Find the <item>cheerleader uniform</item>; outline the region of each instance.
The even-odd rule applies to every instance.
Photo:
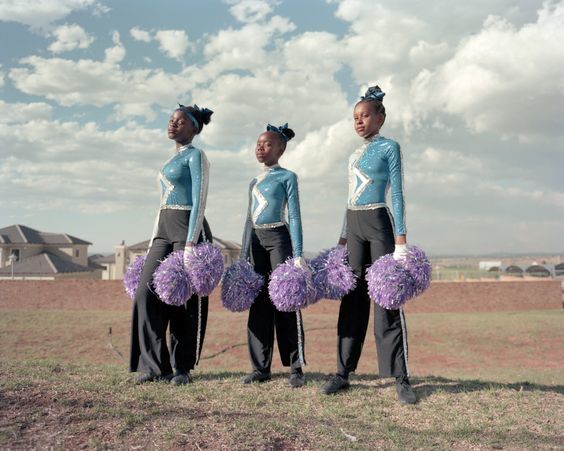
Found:
[[[349,373],[356,371],[368,325],[371,304],[365,279],[366,269],[379,257],[394,252],[395,243],[394,235],[406,235],[401,151],[398,142],[376,135],[365,143],[350,156],[348,167],[349,185],[348,206],[341,235],[347,242],[350,264],[358,279],[357,287],[343,298],[340,307],[338,325],[337,374],[347,380]],[[374,328],[378,357],[379,375],[383,377],[407,378],[408,374],[407,334],[403,309],[388,310],[374,304]],[[391,205],[393,212],[393,219],[386,203],[386,191],[391,189]]]
[[[209,163],[203,151],[189,144],[178,149],[177,153],[166,162],[159,175],[161,190],[161,201],[140,282],[134,298],[131,339],[130,372],[139,371],[145,373],[150,379],[169,378],[174,367],[177,374],[187,374],[198,362],[204,339],[208,310],[208,298],[195,295],[182,306],[172,306],[160,301],[152,287],[153,273],[161,261],[171,252],[184,249],[186,244],[212,240],[212,235],[204,215],[209,179]],[[170,354],[166,341],[166,329],[170,325],[171,345]]]
[[[268,278],[272,270],[291,257],[302,257],[302,231],[297,178],[296,174],[277,165],[265,167],[264,172],[251,181],[249,189],[249,206],[242,247],[241,258],[250,259],[256,271],[265,277],[266,282],[257,298],[250,309],[247,330],[249,351],[253,371],[261,375],[270,375],[275,331],[282,364],[291,367],[292,371],[301,371],[301,366],[305,364],[304,357],[304,335],[301,312],[280,312],[273,305],[268,294]],[[286,207],[288,211],[288,221],[284,220]]]

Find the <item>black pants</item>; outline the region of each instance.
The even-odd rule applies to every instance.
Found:
[[[274,331],[276,328],[276,336],[281,359],[283,365],[296,369],[302,366],[304,338],[303,326],[301,312],[281,312],[277,310],[270,300],[268,293],[268,279],[271,271],[288,258],[292,256],[292,248],[289,233],[287,227],[283,226],[271,229],[254,229],[251,238],[251,257],[256,271],[265,277],[265,284],[257,298],[251,307],[249,313],[247,330],[249,351],[253,369],[262,372],[270,372],[271,368],[274,340]]]
[[[347,245],[349,256],[349,262],[358,279],[357,287],[343,298],[340,307],[338,323],[337,368],[340,375],[345,376],[355,371],[360,357],[368,325],[371,304],[365,279],[366,270],[378,257],[394,252],[394,234],[390,215],[387,207],[373,210],[347,211]],[[379,375],[383,377],[400,376],[408,376],[407,357],[407,335],[403,310],[388,310],[374,304],[374,331],[378,356]]]
[[[172,368],[182,371],[190,371],[197,364],[204,340],[208,311],[208,297],[199,298],[195,295],[189,299],[184,306],[172,306],[161,302],[152,287],[153,273],[161,261],[172,251],[184,249],[186,241],[190,212],[181,210],[161,210],[159,220],[157,233],[147,256],[133,305],[130,362],[130,372],[138,371],[164,377],[172,372]],[[204,220],[203,233],[207,241],[212,241],[212,236],[207,221]],[[166,330],[170,325],[171,345],[170,354],[166,341]],[[199,241],[204,239],[201,233]]]

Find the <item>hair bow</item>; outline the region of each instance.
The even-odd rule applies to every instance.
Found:
[[[286,142],[291,138],[287,137],[284,133],[284,130],[288,129],[288,123],[285,124],[279,127],[274,126],[270,124],[267,125],[266,130],[269,131],[276,132],[280,134]]]

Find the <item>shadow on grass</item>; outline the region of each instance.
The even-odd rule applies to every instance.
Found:
[[[427,376],[425,377],[411,377],[410,381],[417,396],[418,400],[422,400],[437,392],[446,393],[464,393],[495,390],[530,391],[550,392],[560,394],[564,394],[564,385],[545,385],[527,382],[521,382],[507,383],[473,379],[452,379],[439,376]],[[361,375],[351,377],[351,389],[365,389],[370,390],[387,388],[395,386],[395,380],[391,378],[381,378],[376,375]],[[363,383],[362,382],[383,381],[376,386]]]
[[[454,393],[463,393],[494,390],[531,391],[550,392],[560,394],[564,394],[564,385],[545,385],[527,382],[504,383],[472,379],[467,380],[463,379],[451,379],[438,376],[430,376],[426,377],[417,377],[410,380],[419,399],[423,399],[437,392]]]
[[[529,391],[551,392],[564,395],[564,385],[548,385],[526,382],[505,383],[474,379],[454,379],[437,376],[426,376],[409,378],[417,396],[421,400],[437,392],[450,393],[463,393],[496,390]],[[351,375],[351,390],[369,390],[389,388],[395,386],[395,380],[391,378],[382,378],[375,374]],[[196,378],[204,381],[240,379],[249,373],[238,371],[225,371],[216,373],[199,373]],[[331,373],[309,372],[305,371],[307,382],[321,385],[332,375]],[[288,379],[289,370],[285,372],[277,372],[272,375],[272,381]],[[381,382],[374,385],[377,380]]]

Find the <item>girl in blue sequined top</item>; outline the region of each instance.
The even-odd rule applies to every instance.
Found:
[[[202,131],[204,125],[209,123],[212,111],[195,105],[187,107],[180,105],[170,117],[167,130],[168,137],[175,142],[176,152],[165,164],[159,174],[161,200],[141,277],[134,301],[133,312],[130,363],[130,372],[141,372],[134,380],[139,383],[165,379],[179,385],[191,382],[190,371],[197,364],[204,338],[208,307],[208,299],[195,296],[187,301],[184,306],[174,306],[162,303],[152,289],[152,276],[159,263],[173,251],[184,250],[185,260],[195,244],[203,240],[212,241],[212,236],[204,216],[207,196],[209,175],[209,164],[204,152],[192,145],[193,138]],[[166,331],[170,325],[171,349],[167,348]]]
[[[406,241],[405,207],[402,156],[399,144],[395,141],[380,135],[380,130],[387,116],[383,102],[384,93],[377,85],[370,88],[355,106],[353,114],[355,132],[364,140],[363,144],[351,154],[348,164],[348,177],[349,191],[346,214],[339,244],[347,245],[350,265],[359,279],[356,288],[343,297],[339,310],[337,350],[337,372],[322,388],[322,393],[331,394],[349,387],[349,374],[356,370],[368,326],[371,304],[365,279],[366,269],[381,256],[392,253],[397,260],[403,258],[407,252]],[[381,377],[395,377],[397,393],[400,401],[411,404],[417,402],[408,380],[407,348],[407,332],[403,308],[396,310],[387,310],[374,303],[374,331],[378,356],[378,369]],[[389,189],[391,200],[391,213],[386,201],[386,195]]]
[[[286,125],[279,127],[267,125],[267,130],[258,137],[255,153],[258,162],[263,164],[263,172],[252,180],[249,187],[249,204],[242,244],[241,258],[251,260],[256,271],[264,276],[267,281],[271,271],[291,257],[297,258],[296,265],[305,267],[306,263],[302,256],[302,229],[297,176],[293,172],[281,167],[278,162],[285,150],[287,142],[294,137],[294,132]],[[306,382],[301,368],[304,363],[304,338],[301,312],[280,312],[273,305],[268,295],[267,282],[250,309],[247,329],[249,350],[253,371],[243,379],[243,383],[263,382],[270,380],[275,328],[280,355],[283,365],[291,368],[289,383],[292,387],[300,387]]]

